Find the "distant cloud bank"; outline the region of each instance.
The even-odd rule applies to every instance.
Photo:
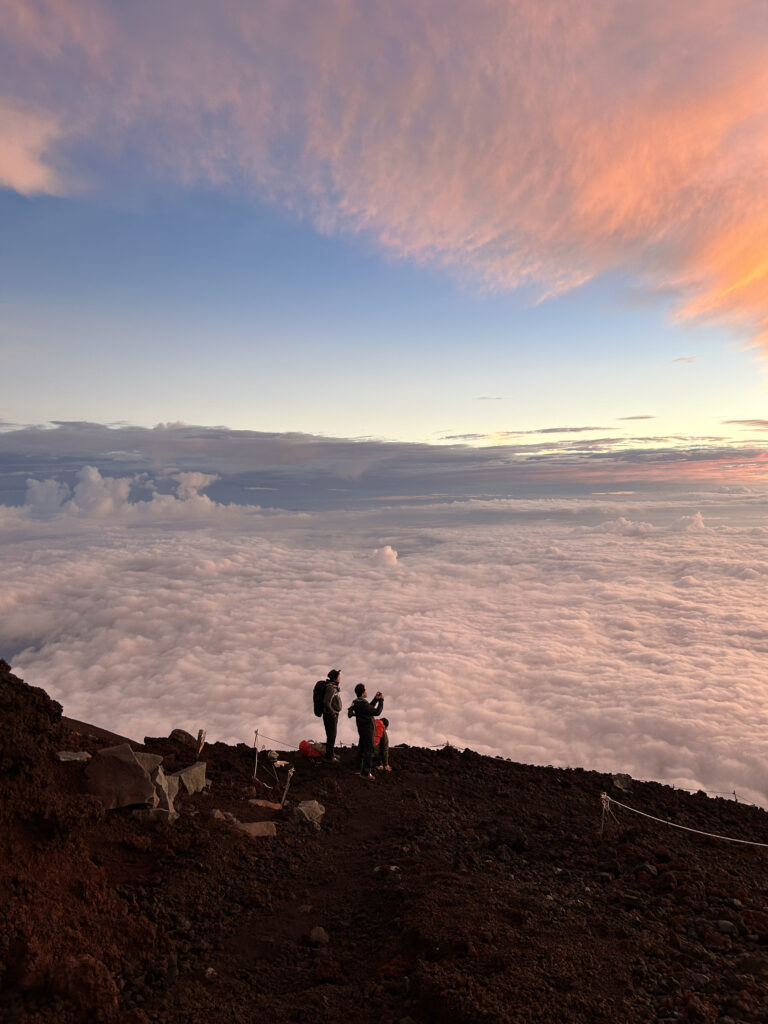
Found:
[[[310,5],[293,0],[219,0],[169,0],[162,4],[94,4],[87,0],[5,0],[0,41],[0,111],[9,128],[0,147],[0,184],[28,195],[99,192],[129,159],[133,181],[207,186],[276,203],[309,217],[321,232],[365,232],[383,250],[417,262],[453,268],[494,289],[530,285],[543,296],[577,286],[597,275],[618,270],[646,286],[678,294],[677,314],[732,324],[765,345],[768,325],[768,192],[768,31],[763,0],[705,0],[701,3],[539,0],[491,0],[461,4],[322,0]]]
[[[201,509],[207,500],[222,504],[254,504],[298,510],[325,507],[347,508],[394,495],[403,500],[425,501],[444,494],[458,500],[481,496],[561,494],[640,487],[761,485],[768,471],[768,446],[757,441],[737,446],[715,437],[593,435],[601,428],[589,426],[544,427],[534,433],[521,431],[492,435],[458,435],[452,443],[436,445],[260,432],[179,424],[144,428],[125,425],[114,427],[81,422],[0,430],[0,504],[33,507],[39,515],[104,509],[188,497],[196,499]],[[764,420],[739,421],[759,428]]]
[[[311,707],[311,684],[332,666],[343,667],[345,701],[358,680],[385,692],[393,742],[466,745],[526,762],[580,765],[738,795],[768,805],[768,773],[764,753],[768,716],[768,649],[763,600],[768,574],[768,497],[763,493],[548,499],[439,501],[354,511],[267,512],[255,506],[224,506],[204,496],[207,479],[176,473],[173,493],[132,500],[127,488],[92,469],[81,471],[73,491],[45,479],[31,489],[29,506],[0,507],[3,586],[0,596],[0,652],[28,682],[45,687],[70,714],[136,737],[204,726],[212,737],[249,742],[257,726],[273,745],[292,745],[319,732]],[[342,723],[342,742],[353,742],[352,732]]]

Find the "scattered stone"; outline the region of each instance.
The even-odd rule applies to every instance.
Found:
[[[653,865],[649,863],[642,863],[637,867],[636,872],[638,874],[645,872],[650,876],[654,878],[658,877],[659,872],[657,868]]]
[[[299,913],[308,914],[312,912],[312,906],[308,904],[305,904],[298,907]]]
[[[206,785],[206,762],[197,762],[167,777],[170,779],[177,779],[179,783],[183,786],[187,793],[192,794],[202,791]]]
[[[237,823],[239,828],[252,837],[275,837],[277,833],[275,822],[263,821],[262,822],[242,823]]]
[[[325,810],[324,806],[315,800],[302,801],[294,808],[291,816],[293,821],[314,826],[315,829],[320,829]]]
[[[738,934],[738,929],[737,925],[730,921],[726,920],[718,920],[715,924],[716,929],[722,934],[729,935],[734,935]]]
[[[214,808],[211,813],[212,817],[217,820],[226,820],[224,812],[217,808]]]
[[[315,926],[311,931],[309,936],[309,940],[312,945],[316,947],[323,947],[328,946],[330,939],[328,934],[325,929],[319,926]]]
[[[613,786],[621,792],[625,794],[631,794],[632,790],[632,779],[630,775],[626,774],[614,774],[612,777]]]
[[[91,759],[92,755],[86,751],[59,751],[56,756],[59,762],[66,763],[88,763]]]
[[[157,798],[154,785],[147,771],[137,760],[132,749],[127,742],[116,746],[103,749],[97,752],[86,768],[90,791],[100,798],[105,808],[110,809],[135,805],[157,806]]]
[[[135,809],[132,813],[133,817],[144,821],[155,822],[170,823],[178,819],[178,813],[161,807],[155,807],[153,808],[145,808]]]
[[[191,734],[182,729],[174,729],[168,736],[169,740],[177,743],[193,747],[196,747],[196,740]]]
[[[261,807],[277,811],[281,810],[282,808],[281,804],[277,802],[260,799],[251,798],[248,802],[252,805]]]
[[[704,974],[694,972],[689,975],[689,980],[694,987],[701,989],[706,987],[710,981],[710,977]]]

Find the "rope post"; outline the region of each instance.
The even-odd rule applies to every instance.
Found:
[[[608,815],[610,813],[609,802],[610,799],[606,793],[602,791],[601,795],[602,813],[601,817],[600,834],[601,838],[603,837]]]
[[[199,757],[205,744],[205,741],[207,733],[205,729],[201,729],[198,731],[197,744],[197,757]]]
[[[258,765],[258,741],[259,729],[255,730],[254,742],[255,758],[253,775],[254,781],[257,777]]]
[[[295,770],[292,766],[289,770],[288,775],[283,794],[280,805],[281,809],[282,809],[284,805],[293,775],[294,775]]]

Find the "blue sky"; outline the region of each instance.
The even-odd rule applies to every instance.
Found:
[[[323,0],[310,10],[299,2],[225,0],[217,12],[199,0],[171,0],[160,9],[69,0],[11,1],[0,37],[0,366],[7,381],[0,422],[25,425],[74,420],[147,426],[170,422],[430,443],[499,444],[518,432],[593,427],[584,436],[625,438],[630,445],[762,442],[732,420],[762,420],[768,294],[765,107],[768,30],[760,3],[750,1],[738,14],[723,0],[670,12],[659,2],[629,12],[618,0],[578,8],[553,0],[554,19],[534,0],[453,6],[397,0],[385,8]]]
[[[287,212],[197,191],[147,197],[121,205],[94,198],[23,197],[7,190],[1,193],[2,358],[16,386],[4,399],[4,420],[28,424],[63,419],[124,420],[146,425],[175,420],[261,430],[296,430],[340,436],[372,436],[438,442],[442,436],[587,425],[626,431],[618,417],[649,415],[648,433],[734,434],[719,421],[759,415],[764,384],[757,360],[726,330],[672,323],[668,300],[641,295],[616,274],[536,305],[530,288],[513,294],[488,291],[468,277],[383,256],[362,236],[326,236]]]

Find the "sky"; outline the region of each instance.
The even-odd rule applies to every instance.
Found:
[[[166,0],[161,4],[66,0],[5,0],[0,7],[0,380],[0,656],[65,704],[65,711],[140,737],[180,726],[248,742],[257,726],[295,743],[311,729],[304,689],[334,665],[391,693],[399,740],[455,743],[536,762],[605,767],[767,802],[764,591],[768,488],[768,8],[762,0],[641,0],[419,0],[372,4],[357,0]]]
[[[626,417],[651,416],[655,434],[744,440],[741,421],[764,417],[768,222],[768,60],[768,13],[763,2],[655,2],[537,0],[368,4],[346,0],[286,0],[109,4],[88,0],[5,0],[0,18],[0,367],[15,387],[3,397],[2,420],[27,425],[70,419],[152,426],[164,422],[442,444],[445,436],[478,435],[494,444],[504,432],[593,426],[632,436]]]

